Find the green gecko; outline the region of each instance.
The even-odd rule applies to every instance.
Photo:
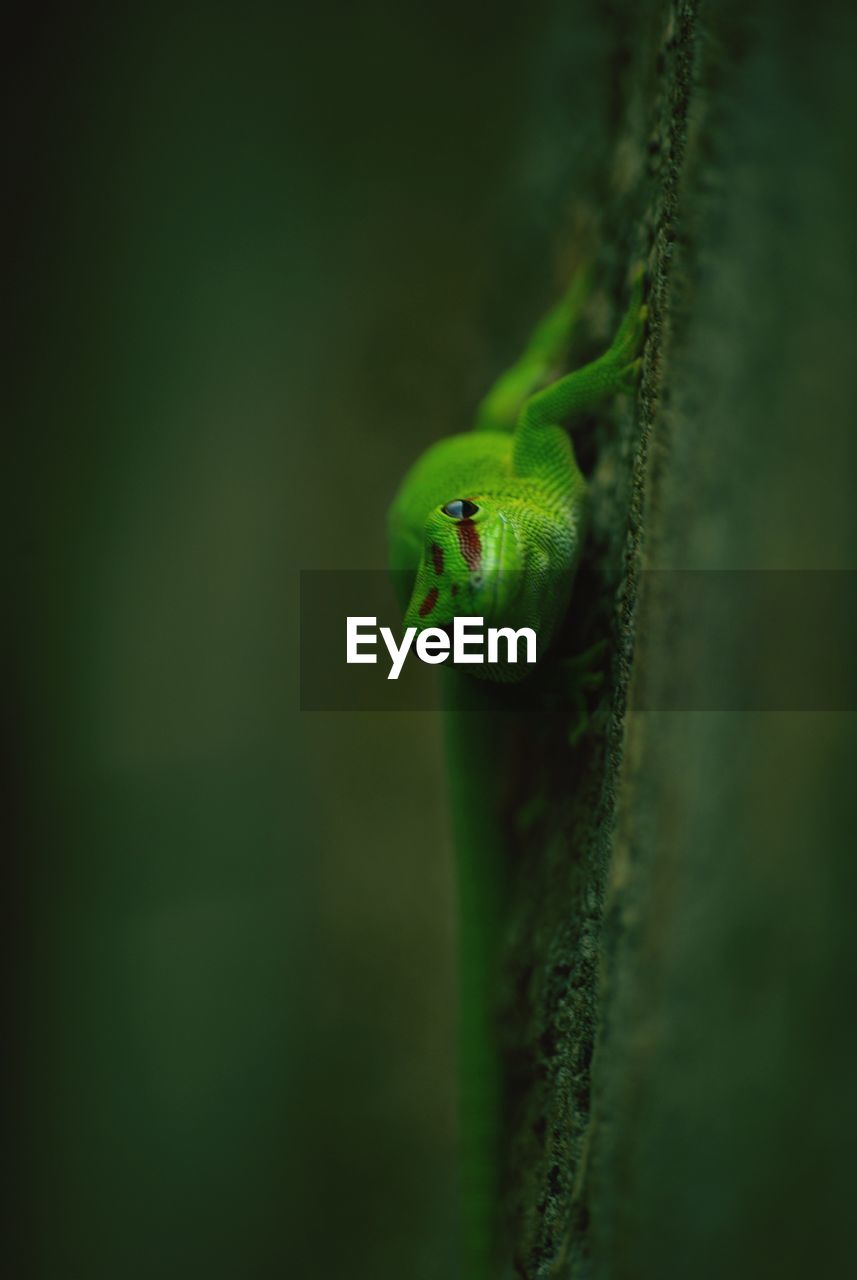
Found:
[[[473,431],[448,437],[431,446],[408,472],[394,499],[389,514],[390,568],[416,574],[403,622],[420,630],[448,625],[455,616],[482,616],[487,626],[532,627],[538,635],[540,655],[546,650],[566,613],[585,531],[587,504],[586,486],[563,423],[574,414],[591,408],[617,391],[633,389],[639,366],[637,356],[647,311],[641,304],[643,277],[638,271],[630,305],[613,344],[603,356],[540,390],[536,390],[562,358],[586,283],[581,271],[566,295],[536,329],[523,356],[496,384],[480,405]],[[481,667],[478,674],[502,681],[521,679],[527,668],[502,662]]]
[[[634,390],[647,311],[642,303],[644,274],[640,267],[634,275],[631,300],[612,345],[601,357],[545,386],[552,372],[560,366],[588,287],[588,272],[578,270],[566,295],[536,328],[522,356],[497,382],[480,404],[472,431],[450,436],[429,447],[407,473],[391,505],[389,516],[390,565],[400,586],[405,626],[447,628],[455,616],[480,616],[489,626],[535,629],[540,660],[566,616],[586,530],[587,489],[564,424],[574,414],[593,408],[617,392]],[[502,763],[499,759],[496,683],[520,682],[533,668],[500,660],[495,664],[445,671],[446,744],[458,869],[461,1138],[464,1280],[493,1280],[498,1274],[499,1135],[502,1093],[493,1019],[494,974],[502,898]]]

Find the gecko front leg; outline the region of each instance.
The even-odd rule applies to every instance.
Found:
[[[528,398],[522,407],[515,432],[513,463],[516,473],[521,476],[534,475],[552,479],[555,472],[565,467],[565,452],[556,433],[571,416],[595,407],[614,393],[633,390],[641,368],[640,353],[648,311],[642,303],[645,273],[641,264],[635,271],[631,299],[613,343],[601,357],[570,373]]]
[[[534,329],[525,349],[517,361],[500,376],[481,402],[477,412],[474,429],[478,431],[514,431],[523,404],[561,368],[567,357],[569,344],[590,289],[590,269],[584,261],[577,269],[565,294]]]

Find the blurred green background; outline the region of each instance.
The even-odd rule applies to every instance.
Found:
[[[720,3],[696,21],[687,0],[361,5],[18,6],[3,47],[7,160],[6,294],[7,408],[4,671],[4,1041],[9,1272],[36,1280],[208,1276],[445,1280],[457,1274],[454,895],[439,728],[432,714],[299,712],[299,570],[382,570],[386,505],[405,468],[430,440],[460,427],[562,286],[581,239],[596,244],[598,284],[587,336],[607,333],[631,257],[654,245],[646,394],[582,433],[581,461],[593,474],[592,561],[630,580],[641,529],[649,568],[850,570],[855,556],[853,73],[857,20],[840,4]],[[521,1159],[509,1162],[519,1270],[609,1278],[846,1275],[853,1250],[854,717],[845,713],[635,712],[622,722],[584,756],[521,754],[522,776],[550,789],[542,829],[522,838],[512,928]],[[695,656],[668,605],[645,583],[635,615],[621,597],[589,600],[590,623],[615,610],[634,653],[635,691],[657,690]],[[724,608],[722,661],[737,690],[765,691],[819,617],[804,601],[767,650]],[[854,649],[847,609],[828,641],[836,658]],[[681,159],[683,94],[690,100],[687,164]]]
[[[20,763],[9,773],[7,929],[12,1251],[24,1276],[402,1276],[449,1276],[456,1220],[452,888],[438,728],[431,716],[298,714],[297,571],[383,567],[385,505],[406,464],[439,433],[462,426],[490,378],[507,362],[557,285],[557,237],[573,214],[575,189],[597,186],[615,103],[615,35],[599,5],[409,3],[19,7],[4,55],[10,161],[9,306],[16,376],[10,394],[16,430],[8,474],[7,740]]]

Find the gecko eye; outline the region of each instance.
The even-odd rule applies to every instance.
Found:
[[[445,504],[441,509],[442,513],[456,520],[468,519],[478,513],[479,509],[478,505],[466,499],[455,499]]]

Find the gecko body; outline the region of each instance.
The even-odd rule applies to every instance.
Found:
[[[612,345],[600,358],[550,383],[547,379],[561,363],[589,284],[586,270],[578,271],[565,297],[537,327],[521,358],[502,376],[481,403],[472,431],[443,439],[429,447],[406,474],[389,510],[390,566],[400,584],[404,623],[420,630],[448,627],[456,616],[482,617],[486,626],[535,629],[541,659],[567,613],[586,528],[588,491],[564,423],[577,413],[589,410],[617,392],[634,389],[647,310],[642,304],[643,271],[636,270],[630,302]],[[521,681],[531,668],[503,661],[445,672],[445,736],[457,862],[459,941],[461,1152],[463,1204],[463,1276],[468,1280],[497,1280],[502,1083],[494,1020],[499,931],[502,916],[504,823],[502,737],[508,725],[490,686]]]

